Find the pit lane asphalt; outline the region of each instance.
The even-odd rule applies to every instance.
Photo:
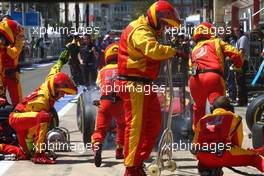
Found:
[[[78,131],[76,123],[76,103],[71,103],[63,106],[59,110],[60,122],[61,126],[65,127],[70,131],[71,137],[71,143],[79,149],[69,152],[57,152],[58,156],[57,160],[58,164],[54,165],[37,165],[33,164],[29,161],[0,161],[0,176],[76,176],[81,176],[85,175],[90,176],[122,176],[124,172],[124,168],[122,160],[114,160],[114,150],[107,150],[103,152],[103,163],[101,168],[96,168],[92,162],[91,148],[88,147],[88,151],[83,151],[82,144],[82,134]],[[24,95],[27,95],[37,88],[44,80],[49,71],[51,66],[50,64],[40,65],[42,64],[29,68],[21,74],[23,91]],[[197,170],[197,162],[189,151],[175,151],[173,157],[177,164],[178,168],[175,172],[171,173],[167,171],[162,172],[162,175],[171,176],[194,176],[198,175]],[[251,147],[251,139],[248,138],[249,131],[246,126],[245,120],[243,118],[244,128],[244,133],[245,135],[243,144],[244,148]],[[240,167],[237,169],[253,174],[257,174],[261,175],[261,173],[252,167]],[[244,117],[246,111],[246,107],[236,108],[236,112],[243,117]],[[228,176],[234,176],[239,175],[227,169],[224,169],[225,175]],[[69,73],[69,69],[66,65],[62,70]],[[156,156],[155,152],[152,153],[152,159]]]

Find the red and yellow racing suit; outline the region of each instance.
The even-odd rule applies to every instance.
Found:
[[[1,97],[5,97],[5,90],[7,89],[9,93],[11,99],[12,105],[15,105],[19,103],[22,99],[22,91],[19,72],[18,63],[20,54],[23,48],[24,42],[24,35],[22,30],[21,34],[17,35],[14,46],[9,46],[0,50],[0,58],[2,65],[2,71],[0,74],[0,95]],[[1,87],[2,84],[2,89]]]
[[[254,151],[246,150],[241,148],[243,137],[242,118],[229,111],[219,108],[214,110],[212,114],[206,115],[200,119],[195,130],[195,134],[193,144],[195,144],[195,148],[198,152],[196,156],[199,161],[199,165],[206,168],[216,168],[238,166],[252,166],[258,169],[263,172],[264,170],[264,157],[258,154]]]
[[[51,77],[60,72],[62,65],[61,61],[56,63],[52,68],[45,82],[31,94],[23,99],[21,103],[16,106],[14,112],[11,113],[9,117],[9,123],[16,131],[19,143],[25,152],[29,152],[27,145],[27,140],[34,139],[35,153],[41,153],[45,148],[45,141],[47,129],[52,116],[50,112],[52,107],[53,107],[55,102],[54,98],[50,93],[49,88],[47,83]]]
[[[20,150],[22,149],[18,147],[13,145],[5,144],[0,144],[0,153],[5,155],[12,154],[16,154],[17,158],[21,160],[26,159],[26,156],[24,155],[22,150]]]
[[[157,79],[160,67],[160,62],[172,58],[176,53],[176,49],[169,46],[158,44],[157,37],[155,31],[149,25],[145,17],[141,16],[136,20],[132,22],[126,27],[121,36],[118,53],[118,72],[119,78],[118,83],[124,106],[126,127],[125,130],[125,144],[124,148],[125,164],[126,167],[138,166],[142,166],[143,161],[148,159],[154,145],[160,132],[162,113],[161,115],[160,104],[156,92],[152,90],[152,80]],[[149,91],[144,92],[144,88],[148,88]]]
[[[117,64],[108,64],[102,68],[98,74],[98,83],[100,87],[101,93],[101,98],[96,120],[95,130],[92,136],[92,143],[94,143],[98,142],[102,144],[108,131],[110,127],[113,116],[115,118],[117,135],[116,140],[117,148],[123,148],[124,144],[124,139],[125,123],[123,109],[123,105],[120,97],[116,96],[116,94],[114,91],[114,83],[117,78],[117,70],[118,72]]]
[[[217,38],[211,38],[211,39],[198,42],[194,48],[192,52],[192,68],[196,74],[190,77],[190,91],[194,101],[193,111],[194,111],[193,119],[194,129],[198,121],[205,115],[206,103],[207,98],[210,104],[211,106],[214,101],[218,96],[225,95],[225,83],[223,78],[224,70],[224,60],[227,55],[233,62],[235,67],[241,68],[243,61],[241,55],[238,50],[234,47],[223,41]]]

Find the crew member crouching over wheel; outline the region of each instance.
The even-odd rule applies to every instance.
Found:
[[[251,166],[255,167],[262,172],[264,172],[264,157],[258,154],[255,151],[243,149],[241,148],[243,139],[242,119],[234,113],[234,108],[230,104],[229,99],[223,96],[219,96],[214,102],[213,107],[213,113],[205,116],[199,120],[195,133],[193,144],[193,149],[197,152],[196,156],[199,161],[198,165],[198,169],[201,175],[214,176],[223,175],[222,167]]]
[[[15,129],[19,143],[26,155],[30,157],[31,152],[34,152],[34,156],[32,160],[35,164],[54,164],[55,160],[49,159],[45,152],[46,146],[45,145],[46,134],[48,127],[49,123],[52,119],[51,110],[57,100],[62,97],[66,94],[77,94],[77,88],[67,74],[59,72],[63,65],[67,62],[68,58],[68,50],[65,50],[61,55],[56,65],[53,66],[45,82],[31,94],[22,100],[15,108],[14,112],[11,113],[9,117],[9,122],[11,126]],[[34,147],[32,151],[30,143],[34,138]]]

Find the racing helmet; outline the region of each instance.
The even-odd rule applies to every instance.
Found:
[[[9,20],[3,20],[5,21],[1,21],[0,24],[0,32],[5,38],[9,43],[13,44],[14,42],[14,34],[10,25],[13,25],[11,24],[13,21],[12,19],[11,23]]]
[[[178,28],[180,25],[180,20],[179,16],[177,12],[172,5],[168,2],[164,0],[160,0],[152,4],[148,10],[147,15],[150,24],[155,30],[159,30],[161,28],[161,24],[164,23],[165,23],[166,26],[170,27],[174,27]]]
[[[212,27],[214,26],[210,23],[206,22],[203,22],[201,23],[194,29],[193,38],[196,42],[197,41],[201,39],[209,39],[213,36],[213,32]]]
[[[48,85],[47,85],[51,95],[52,95],[54,99],[57,99],[61,97],[58,97],[60,93],[62,93],[64,97],[65,94],[69,94],[73,95],[78,93],[77,89],[75,85],[68,75],[64,73],[60,72],[51,77],[49,81],[48,80]]]
[[[118,43],[113,43],[111,44],[106,48],[104,52],[105,62],[107,64],[111,61],[117,61],[118,57]]]

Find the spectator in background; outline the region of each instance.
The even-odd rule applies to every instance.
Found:
[[[227,85],[227,93],[230,100],[233,105],[237,105],[236,99],[237,97],[236,83],[234,70],[231,70],[230,67],[231,67],[233,63],[228,57],[226,58],[224,75]],[[219,38],[225,42],[230,44],[235,47],[236,45],[236,37],[234,34],[233,29],[231,34],[227,34],[226,31],[227,33],[226,29],[224,32],[225,33],[219,34]],[[225,29],[227,28],[223,28]]]
[[[232,46],[236,46],[237,38],[233,30],[232,29],[231,34],[229,40],[229,42]]]
[[[36,57],[36,50],[37,52],[36,48],[36,44],[35,37],[32,37],[32,39],[30,43],[30,57],[32,58]]]
[[[108,32],[105,36],[103,40],[103,49],[106,49],[108,45],[109,45],[113,42],[111,38],[110,32]]]
[[[80,49],[80,52],[78,56],[80,62],[80,66],[82,74],[84,85],[88,86],[94,83],[95,83],[97,75],[96,68],[96,57],[97,55],[96,50],[91,38],[91,35],[87,34],[85,34],[83,38],[83,44]]]
[[[45,44],[43,38],[40,38],[39,46],[40,50],[40,58],[44,58],[45,54],[44,52],[45,48]]]
[[[76,85],[83,85],[83,80],[81,72],[80,61],[78,57],[79,52],[80,48],[80,45],[78,36],[74,35],[76,36],[69,36],[69,41],[67,43],[66,47],[69,48],[70,52],[69,54],[70,56],[68,64],[69,64],[71,73],[71,76]]]
[[[103,67],[105,66],[104,56],[103,52],[104,54],[103,45],[103,36],[98,36],[98,38],[96,40],[95,45],[96,51],[98,54],[97,62],[98,64],[98,70],[99,70]]]
[[[250,54],[249,40],[244,33],[242,27],[235,27],[234,30],[234,32],[237,38],[236,47],[241,53],[243,58],[244,58],[244,63],[241,72],[238,72],[236,75],[236,80],[238,88],[237,92],[238,98],[238,104],[241,106],[246,106],[247,104],[247,91],[246,80],[245,75],[248,69],[248,66]]]
[[[36,52],[35,50],[36,56],[34,57],[39,58],[39,50],[40,38],[38,38],[37,37],[35,46]]]

